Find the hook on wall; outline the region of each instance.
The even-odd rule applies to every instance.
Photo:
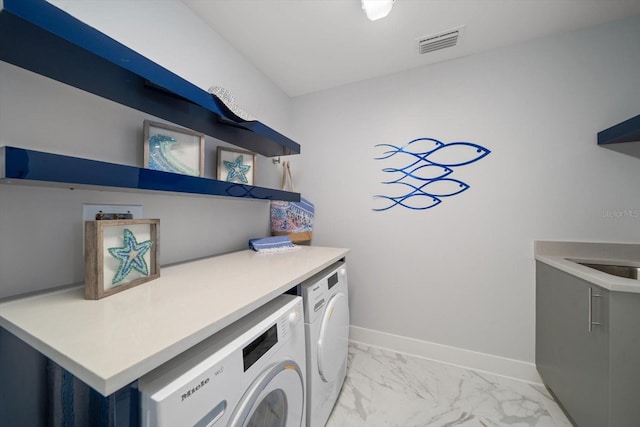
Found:
[[[273,164],[278,164],[282,161],[281,160],[279,156],[277,157],[272,159]]]

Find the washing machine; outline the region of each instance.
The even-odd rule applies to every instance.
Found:
[[[141,425],[148,427],[175,427],[179,426],[214,427],[304,427],[306,423],[305,414],[306,375],[305,344],[302,298],[298,296],[282,295],[139,379],[138,384],[141,402]]]
[[[345,379],[347,363],[349,326],[348,288],[346,262],[339,261],[301,284],[301,288],[304,304],[304,314],[307,356],[307,427],[324,427],[333,408]]]

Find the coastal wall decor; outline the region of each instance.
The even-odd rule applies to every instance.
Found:
[[[274,200],[270,201],[270,212],[271,232],[272,236],[288,236],[292,242],[296,243],[307,242],[311,241],[313,233],[313,222],[315,214],[315,207],[313,203],[301,196],[299,202],[290,201]],[[289,160],[282,163],[283,173],[281,185],[281,190],[295,192],[295,187],[293,179]]]
[[[417,138],[402,146],[397,146],[389,144],[379,144],[375,146],[384,150],[380,156],[374,159],[384,162],[385,166],[382,170],[388,178],[382,182],[389,189],[383,194],[374,195],[376,206],[373,211],[384,211],[398,206],[414,210],[426,210],[439,205],[445,198],[457,195],[469,189],[470,185],[453,177],[454,170],[478,161],[490,154],[490,150],[477,144],[466,142],[457,142],[445,143],[433,138]]]
[[[154,279],[160,277],[160,268],[158,259],[159,237],[159,219],[133,219],[129,220],[109,220],[85,221],[85,298],[95,300],[114,294]]]
[[[144,168],[195,176],[204,176],[204,150],[205,138],[204,134],[187,129],[155,122],[144,120]]]
[[[248,151],[232,149],[224,147],[217,147],[217,179],[223,181],[243,184],[254,185],[255,180],[256,154]]]

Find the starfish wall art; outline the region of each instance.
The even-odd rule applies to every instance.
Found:
[[[90,299],[99,299],[160,277],[160,268],[158,259],[159,219],[129,219],[127,220],[102,220],[85,222],[85,298]]]
[[[217,179],[228,182],[251,185],[255,185],[255,176],[256,154],[252,152],[240,150],[230,149],[226,147],[217,147]]]

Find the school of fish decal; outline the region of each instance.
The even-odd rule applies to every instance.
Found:
[[[375,211],[383,211],[399,206],[415,210],[426,210],[439,205],[445,198],[455,196],[469,189],[470,185],[452,176],[455,169],[476,162],[490,154],[490,150],[477,144],[466,142],[458,142],[444,143],[434,138],[417,138],[400,147],[389,144],[379,144],[375,146],[385,151],[376,160],[384,161],[386,166],[382,170],[389,178],[381,183],[387,185],[390,190],[384,194],[374,195],[374,199],[379,206],[372,209]]]

